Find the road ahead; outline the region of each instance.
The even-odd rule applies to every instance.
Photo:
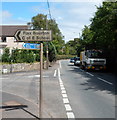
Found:
[[[49,70],[44,70],[43,75],[43,117],[46,118],[79,118],[115,118],[115,81],[117,77],[110,73],[92,72],[87,72],[82,70],[78,67],[72,64],[67,60],[60,60],[62,61],[57,61],[57,62],[54,66],[49,68]],[[26,105],[26,101],[28,101],[27,106],[28,104],[28,106],[27,110],[31,112],[33,115],[38,116],[39,90],[39,74],[38,76],[39,71],[33,71],[31,72],[26,72],[7,74],[2,76],[2,80],[3,86],[2,84],[3,94],[3,104],[10,101],[11,101],[10,97],[11,95],[12,100],[21,103]],[[7,111],[3,111],[3,117],[13,117],[13,116],[12,112],[19,112],[20,113],[22,111],[10,111],[11,113],[8,114]],[[26,116],[25,115],[25,113],[22,113],[20,117]],[[32,117],[30,114],[29,118]],[[9,101],[8,100],[8,95],[9,97]],[[12,96],[15,95],[15,97]]]
[[[115,94],[114,96],[115,87],[114,82],[115,84],[115,76],[112,76],[114,75],[108,73],[94,72],[86,72],[75,66],[72,65],[74,64],[69,64],[68,61],[61,61],[60,63],[61,69],[60,67],[61,74],[61,78],[66,89],[68,98],[70,102],[70,105],[74,114],[76,118],[115,118]]]

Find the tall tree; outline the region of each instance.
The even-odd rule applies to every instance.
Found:
[[[48,57],[56,58],[56,57],[55,55],[57,54],[54,54],[52,55],[53,52],[52,52],[54,49],[54,53],[56,52],[58,54],[62,54],[62,48],[64,45],[63,35],[62,34],[58,26],[58,25],[54,19],[47,19],[47,15],[41,14],[39,14],[37,15],[33,17],[32,18],[31,23],[30,23],[32,27],[33,25],[33,29],[47,29],[52,30],[52,37],[53,41],[50,43],[49,44],[49,54],[52,54]],[[46,43],[43,44],[46,46]],[[43,48],[46,49],[46,47]],[[44,50],[45,52],[47,51],[45,50]],[[47,54],[45,53],[44,53],[45,55]],[[53,60],[51,58],[49,59]]]
[[[94,17],[91,20],[91,25],[90,23],[89,27],[85,27],[82,32],[82,42],[81,40],[82,45],[87,46],[91,46],[87,48],[93,49],[92,48],[102,49],[105,53],[107,60],[107,62],[109,65],[110,66],[108,67],[117,65],[117,57],[116,53],[117,49],[117,2],[103,2],[102,6],[98,7]]]
[[[96,41],[98,46],[101,48],[105,49],[109,49],[113,50],[117,48],[116,38],[117,34],[116,30],[117,32],[117,2],[103,2],[103,5],[98,8],[97,7],[97,12],[95,14],[94,18],[92,18],[91,29],[94,33],[93,40],[95,40]]]

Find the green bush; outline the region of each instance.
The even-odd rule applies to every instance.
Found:
[[[33,63],[35,60],[33,52],[29,52],[31,53],[27,54],[26,62],[29,63]]]
[[[3,55],[2,56],[2,62],[10,62],[10,53],[9,48],[5,48],[4,51]]]
[[[17,49],[13,49],[12,51],[11,58],[12,62],[15,63],[22,63],[23,61],[21,57],[21,51]]]

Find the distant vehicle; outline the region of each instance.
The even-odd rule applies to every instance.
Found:
[[[80,65],[80,57],[75,57],[74,61],[74,65],[76,65],[76,66]]]
[[[71,58],[70,61],[70,63],[74,63],[75,60],[73,59],[75,58]]]
[[[100,50],[85,50],[87,51],[82,51],[80,54],[80,62],[81,68],[83,68],[87,70],[92,70],[90,69],[95,70],[105,70],[106,68],[106,58],[105,60],[104,55],[102,51]]]

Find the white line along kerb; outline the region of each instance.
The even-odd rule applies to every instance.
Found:
[[[62,98],[67,98],[68,97],[66,93],[61,95],[64,97]]]
[[[61,63],[59,60],[59,64],[60,68],[62,68]]]
[[[59,81],[62,81],[60,77],[60,71],[58,67],[58,73]]]
[[[68,97],[66,91],[62,80],[60,74],[60,68],[58,68],[58,74],[59,82],[60,86],[63,99],[63,101],[67,114],[66,112],[68,120],[70,118],[75,118],[75,116],[73,112],[72,111],[71,105],[69,103]],[[60,65],[61,67],[61,64]]]
[[[74,113],[72,112],[67,112],[67,117],[70,118],[75,118]]]
[[[72,111],[72,109],[70,105],[69,104],[65,104],[66,111]]]
[[[63,102],[64,104],[69,103],[69,102],[68,98],[63,98]]]
[[[62,92],[61,90],[62,94],[66,93],[66,90],[62,90]]]

